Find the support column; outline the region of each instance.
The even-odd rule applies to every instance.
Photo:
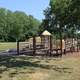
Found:
[[[62,48],[62,32],[60,30],[60,40],[61,46],[60,44],[61,54],[61,58],[62,56],[63,51]]]
[[[66,39],[64,39],[65,43],[64,55],[65,54],[66,56]]]
[[[41,35],[41,48],[43,45],[43,37]]]
[[[78,37],[77,39],[77,52],[79,52],[79,47],[78,44],[79,46],[78,41]]]
[[[52,53],[52,36],[50,36],[50,57]]]
[[[36,39],[34,35],[33,40],[33,55],[35,55],[36,51]]]
[[[17,53],[19,56],[19,41],[17,41]]]

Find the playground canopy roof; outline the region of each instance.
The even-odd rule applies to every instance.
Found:
[[[46,30],[42,33],[42,36],[51,36],[51,33]]]

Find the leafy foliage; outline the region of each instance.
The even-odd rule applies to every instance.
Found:
[[[0,40],[3,41],[12,41],[25,40],[25,39],[37,34],[39,28],[40,22],[39,20],[35,19],[32,15],[28,15],[23,12],[19,11],[17,11],[13,12],[4,8],[0,8]]]
[[[70,37],[71,37],[75,34],[76,30],[79,30],[80,22],[80,0],[50,0],[50,3],[48,8],[44,11],[45,19],[44,19],[42,24],[43,28],[49,30],[50,32],[58,34],[58,32],[62,32],[63,36],[65,34],[65,30],[66,32],[67,37],[69,33],[69,36],[71,32],[72,33]]]

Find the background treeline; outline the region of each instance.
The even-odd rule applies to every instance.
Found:
[[[28,15],[23,12],[19,11],[11,12],[13,11],[4,8],[0,8],[0,41],[4,41],[8,42],[8,41],[12,42],[16,41],[21,40],[21,41],[26,39],[38,33],[40,22],[40,21],[35,18],[31,15]]]
[[[41,33],[45,30],[47,30],[53,34],[53,36],[56,36],[56,38],[69,38],[67,37],[71,38],[78,37],[80,38],[80,0],[50,0],[49,6],[44,11],[45,19],[41,20],[43,21],[41,22],[33,17],[33,16],[25,14],[24,12],[18,11],[13,12],[4,8],[0,8],[0,40],[3,41],[18,41],[18,40],[22,41],[26,39],[35,35],[37,35]]]

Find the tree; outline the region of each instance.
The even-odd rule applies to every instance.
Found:
[[[59,31],[60,29],[62,33],[63,32],[64,34],[65,28],[66,25],[66,29],[69,33],[69,30],[73,32],[75,32],[75,30],[79,28],[80,22],[79,24],[80,18],[80,14],[79,16],[80,12],[80,5],[79,7],[80,3],[80,0],[50,0],[50,3],[48,8],[44,11],[45,15],[44,26],[46,26],[46,28],[50,30],[52,32],[57,32],[58,31],[57,28],[58,30],[57,25],[61,26],[60,27]],[[46,25],[47,23],[47,27]]]
[[[34,36],[33,35],[38,33],[39,25],[40,25],[40,21],[35,18],[32,16],[25,14],[24,12],[18,11],[13,12],[9,10],[4,8],[0,8],[0,40],[5,41],[19,41],[17,40],[23,41],[27,38]]]
[[[0,35],[3,40],[4,40],[6,36],[5,37],[6,32],[5,34],[6,24],[6,9],[2,8],[0,10]]]
[[[67,33],[72,33],[70,37],[73,37],[75,33],[75,31],[79,28],[80,22],[79,24],[80,18],[80,0],[50,0],[50,3],[48,8],[44,11],[45,15],[44,26],[46,26],[46,29],[48,29],[52,32],[53,32],[57,34],[59,33],[60,38],[61,42],[61,43],[62,44],[62,38],[65,36],[63,36],[65,32],[65,28],[67,32],[66,33],[67,36]],[[47,23],[47,27],[46,25]],[[63,45],[60,46],[63,47],[61,46]]]
[[[38,30],[39,28],[40,22],[31,15],[29,15],[29,23],[30,21],[29,26],[29,32],[31,35],[32,36],[38,34]]]

